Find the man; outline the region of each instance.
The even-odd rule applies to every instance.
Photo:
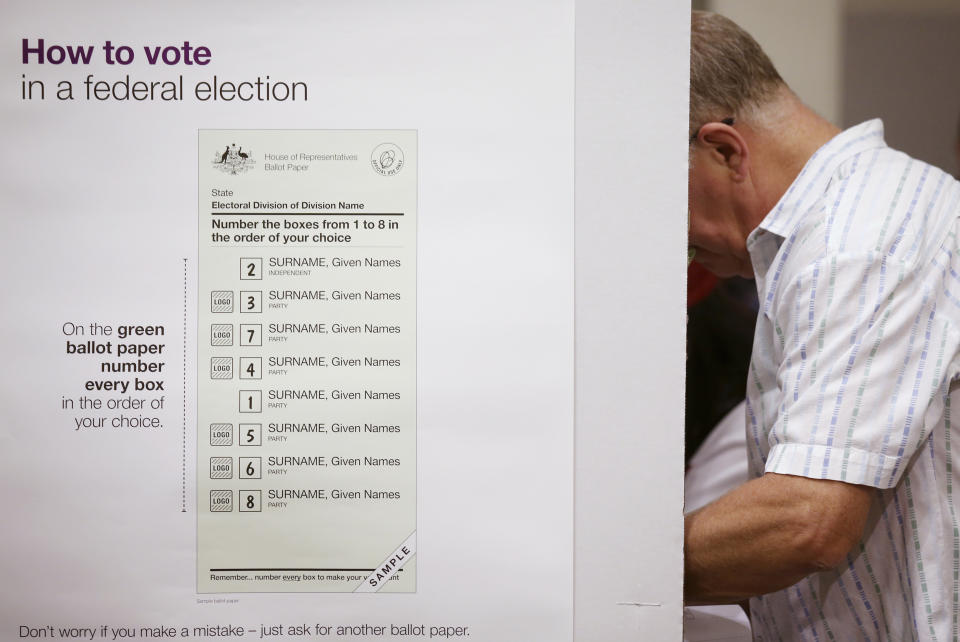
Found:
[[[747,389],[747,439],[751,481],[687,517],[685,537],[685,595],[688,603],[732,603],[749,599],[755,640],[957,640],[960,593],[960,497],[960,438],[952,408],[960,399],[951,384],[960,372],[960,184],[945,173],[884,146],[880,121],[871,121],[842,132],[810,110],[786,86],[756,42],[727,18],[695,11],[692,22],[690,141],[689,241],[697,261],[720,276],[737,274],[756,278],[760,304]]]

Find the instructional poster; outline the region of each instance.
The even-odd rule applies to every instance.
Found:
[[[0,251],[6,269],[0,319],[0,486],[3,490],[0,560],[0,640],[278,640],[546,642],[680,638],[683,253],[688,7],[666,0],[444,2],[440,0],[326,2],[5,0],[0,30]]]
[[[415,591],[416,515],[416,131],[204,130],[199,133],[199,323],[205,338],[198,343],[198,435],[198,588],[200,592],[238,592]]]

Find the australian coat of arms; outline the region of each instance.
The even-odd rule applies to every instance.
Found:
[[[214,167],[225,173],[236,175],[253,169],[256,163],[251,150],[244,151],[242,146],[238,148],[235,144],[231,144],[224,149],[216,151],[212,163]]]

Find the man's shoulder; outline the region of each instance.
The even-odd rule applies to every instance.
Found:
[[[811,202],[788,238],[794,247],[789,267],[792,271],[832,260],[897,263],[908,267],[925,264],[940,247],[949,228],[960,215],[960,184],[946,172],[889,147],[883,147],[861,152],[845,160],[836,167],[819,198]]]
[[[807,199],[803,212],[798,212],[793,226],[783,238],[773,264],[776,268],[764,284],[765,312],[774,312],[798,288],[810,287],[816,279],[825,284],[849,281],[869,283],[877,295],[904,282],[920,284],[943,278],[944,261],[953,261],[957,243],[954,228],[960,216],[960,183],[941,170],[885,146],[860,152],[835,165],[817,198]]]

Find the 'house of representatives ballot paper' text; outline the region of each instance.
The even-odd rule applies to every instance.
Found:
[[[415,131],[370,131],[202,130],[199,135],[198,532],[198,591],[207,592],[415,591],[416,538],[416,256],[417,140]]]

